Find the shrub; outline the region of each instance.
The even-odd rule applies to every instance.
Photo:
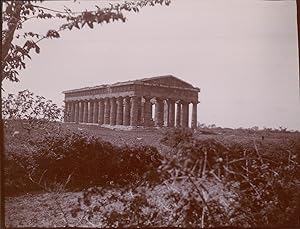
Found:
[[[142,180],[146,180],[151,183],[159,181],[157,170],[160,164],[161,157],[156,148],[148,146],[130,147],[118,147],[94,137],[89,136],[81,133],[65,133],[62,135],[48,136],[40,141],[33,143],[38,145],[38,149],[35,154],[34,159],[36,166],[33,172],[34,176],[34,180],[39,180],[48,186],[58,183],[64,183],[70,175],[69,187],[78,188],[94,185],[117,185],[134,184]]]
[[[196,182],[203,177],[207,180],[212,179],[223,183],[223,186],[229,188],[230,192],[235,195],[235,206],[231,210],[232,217],[228,218],[228,212],[221,207],[220,203],[214,204],[207,202],[205,206],[218,211],[210,210],[215,213],[215,218],[224,219],[215,221],[209,216],[206,221],[206,226],[235,225],[239,225],[242,221],[245,226],[280,225],[296,225],[299,219],[297,215],[299,212],[300,167],[299,163],[300,141],[289,141],[286,147],[275,144],[266,148],[262,147],[258,148],[255,143],[250,147],[237,143],[225,145],[211,139],[204,140],[196,139],[188,135],[184,131],[178,130],[173,136],[172,133],[166,135],[164,142],[174,147],[175,151],[173,158],[163,163],[161,170],[167,179],[175,181],[188,177],[190,182],[201,191],[206,190],[201,184]],[[195,200],[195,196],[187,197],[187,204],[192,205]],[[222,199],[229,200],[225,195]],[[208,187],[207,191],[212,191]],[[228,221],[223,221],[226,217]]]
[[[5,194],[8,195],[12,195],[17,193],[34,191],[36,188],[32,185],[30,180],[27,174],[27,169],[25,168],[17,157],[6,157],[4,161],[5,166],[4,169],[4,175],[5,179],[4,180]]]
[[[176,147],[182,142],[188,142],[191,140],[192,140],[193,135],[193,131],[191,129],[187,128],[176,128],[164,132],[163,135],[163,139],[162,137],[161,142],[171,147]]]
[[[42,129],[48,129],[56,125],[52,125],[57,122],[62,120],[63,114],[62,108],[60,108],[50,100],[46,100],[43,96],[36,95],[28,90],[23,90],[25,91],[21,91],[16,95],[10,94],[2,99],[2,114],[4,119],[12,121],[18,120],[21,124],[24,129],[30,134],[32,130],[37,128]]]

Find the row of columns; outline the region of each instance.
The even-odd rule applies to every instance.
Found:
[[[189,119],[189,102],[178,100],[155,98],[155,113],[154,124],[152,118],[152,102],[150,97],[126,96],[128,97],[109,97],[95,100],[69,101],[66,102],[66,111],[65,122],[87,123],[104,124],[109,125],[142,126],[149,127],[153,125],[159,127],[165,126],[172,127],[188,127]],[[193,129],[197,126],[197,103],[193,102],[192,119],[191,125]],[[175,104],[177,105],[176,120],[175,119]]]

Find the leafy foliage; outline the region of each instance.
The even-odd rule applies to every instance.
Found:
[[[4,170],[4,177],[5,177],[4,181],[5,193],[8,195],[13,195],[18,193],[34,191],[37,189],[32,185],[32,183],[30,180],[27,175],[28,169],[22,165],[24,165],[24,160],[26,161],[29,159],[25,157],[20,157],[16,155],[13,156],[9,156],[5,157],[4,161],[5,165]],[[28,163],[25,164],[29,165]]]
[[[171,147],[176,147],[182,142],[190,142],[188,141],[192,140],[193,132],[191,129],[187,128],[174,128],[176,129],[169,130],[164,133],[164,137],[161,140],[161,142]]]
[[[161,157],[155,148],[147,146],[132,148],[126,147],[122,148],[116,147],[108,143],[96,138],[87,136],[79,133],[67,134],[63,136],[59,136],[50,139],[48,136],[38,143],[39,147],[35,160],[37,165],[35,172],[39,176],[43,174],[43,179],[48,182],[54,179],[59,182],[63,182],[72,173],[72,178],[70,182],[70,186],[77,187],[85,187],[91,185],[100,185],[119,184],[117,185],[133,184],[144,179],[150,182],[154,182],[159,180],[157,169],[160,164]]]
[[[109,186],[122,185],[134,185],[144,180],[150,183],[154,183],[160,180],[157,170],[160,164],[161,156],[155,148],[149,146],[133,147],[126,147],[122,148],[114,146],[109,143],[93,137],[90,137],[82,133],[71,133],[67,131],[63,132],[47,135],[29,142],[35,151],[30,155],[32,164],[28,160],[28,155],[17,154],[11,151],[9,155],[20,155],[14,158],[16,167],[12,167],[8,174],[8,178],[13,174],[13,168],[17,169],[23,167],[26,171],[25,175],[27,178],[28,183],[24,184],[32,187],[33,183],[36,189],[52,190],[63,184],[68,180],[68,187],[77,189],[95,185]]]
[[[43,96],[39,96],[27,90],[23,90],[25,91],[20,91],[17,95],[9,94],[7,98],[3,96],[2,103],[2,114],[4,119],[9,120],[17,120],[21,121],[23,128],[27,130],[29,134],[32,129],[39,127],[40,128],[48,129],[54,122],[63,120],[62,119],[63,110],[60,108],[50,100],[46,100]]]

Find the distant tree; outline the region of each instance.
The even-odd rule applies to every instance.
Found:
[[[258,126],[255,126],[251,127],[251,130],[256,131],[260,130],[259,129],[259,127]]]
[[[208,125],[208,128],[212,128],[210,129],[216,128],[216,125],[214,124],[210,124],[212,125]]]
[[[280,126],[279,128],[279,132],[285,133],[289,132],[286,127],[284,127]]]
[[[205,123],[201,123],[199,121],[197,126],[200,128],[206,128],[206,124]]]

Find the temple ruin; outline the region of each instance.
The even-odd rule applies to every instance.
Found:
[[[65,107],[66,113],[64,121],[67,122],[96,124],[105,126],[107,125],[114,126],[118,125],[136,127],[140,126],[147,127],[155,126],[158,127],[189,127],[189,105],[192,104],[191,127],[194,128],[197,126],[197,109],[199,88],[194,87],[190,84],[171,75],[161,76],[117,83],[113,84],[96,86],[64,91],[65,97]]]

